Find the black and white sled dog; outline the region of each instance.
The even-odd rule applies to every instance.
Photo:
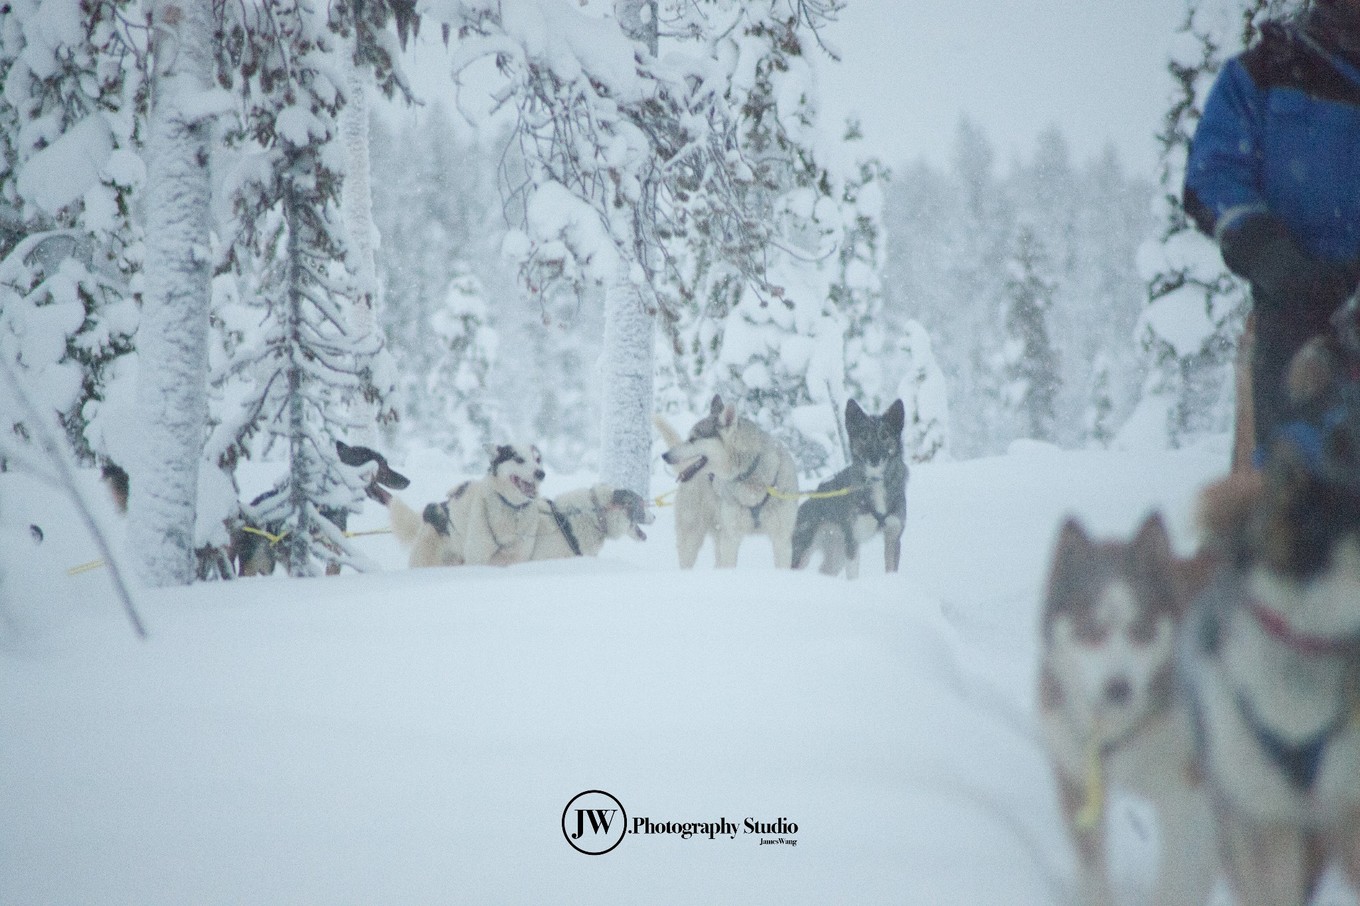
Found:
[[[908,471],[902,441],[905,413],[902,400],[897,400],[881,415],[867,415],[853,398],[846,403],[845,422],[850,452],[850,465],[819,485],[814,493],[798,509],[793,538],[793,567],[805,569],[815,551],[822,551],[821,573],[834,576],[844,569],[848,578],[857,578],[859,569],[859,545],[881,532],[884,538],[885,571],[895,572],[899,565],[902,536],[905,524]]]
[[[1242,906],[1300,906],[1309,900],[1330,860],[1345,870],[1355,890],[1360,891],[1360,391],[1333,340],[1316,340],[1301,352],[1291,367],[1290,394],[1299,415],[1270,445],[1262,471],[1236,474],[1206,490],[1202,499],[1204,522],[1226,563],[1194,608],[1182,655],[1198,728],[1201,764],[1213,794],[1219,843],[1225,870]]]
[[[539,450],[530,444],[486,445],[489,461],[488,474],[479,479],[466,481],[450,490],[445,500],[428,504],[419,515],[397,497],[391,495],[386,502],[393,531],[399,542],[411,549],[410,566],[417,567],[472,564],[507,565],[527,561],[533,550],[538,529],[539,513],[536,503],[545,474]]]
[[[675,498],[677,545],[680,567],[692,569],[706,537],[714,536],[717,567],[736,567],[741,543],[747,535],[764,534],[770,538],[776,567],[789,568],[792,563],[792,537],[797,508],[797,477],[795,461],[782,443],[714,395],[708,415],[697,421],[685,439],[659,415],[653,420],[668,446],[662,460],[678,469],[679,486]]]
[[[1043,609],[1037,696],[1041,736],[1058,787],[1061,811],[1079,859],[1080,902],[1088,906],[1137,903],[1205,906],[1219,872],[1212,842],[1212,812],[1194,769],[1194,736],[1189,710],[1174,681],[1176,641],[1189,600],[1209,569],[1205,559],[1183,560],[1174,556],[1162,518],[1154,513],[1145,520],[1131,541],[1093,540],[1077,520],[1065,521],[1054,549]],[[1110,866],[1106,798],[1112,790],[1139,796],[1156,808],[1161,842],[1160,870],[1151,893],[1142,884],[1117,886]]]
[[[641,496],[632,491],[599,483],[590,487],[566,492],[552,499],[540,499],[538,506],[538,522],[535,540],[528,559],[539,560],[599,555],[605,541],[627,536],[639,541],[647,540],[641,526],[652,523],[653,517]]]

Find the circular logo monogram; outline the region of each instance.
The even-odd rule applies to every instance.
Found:
[[[626,831],[626,814],[620,801],[612,795],[602,790],[590,790],[578,794],[569,801],[562,815],[562,831],[568,843],[579,852],[589,855],[601,855],[614,849],[622,840]]]

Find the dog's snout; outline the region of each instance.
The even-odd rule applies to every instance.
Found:
[[[1105,688],[1105,697],[1108,702],[1115,705],[1123,705],[1128,703],[1132,697],[1132,686],[1128,679],[1123,677],[1117,677],[1109,681]]]
[[[546,473],[543,469],[539,469],[535,471],[534,476],[537,481],[541,481],[545,479]]]

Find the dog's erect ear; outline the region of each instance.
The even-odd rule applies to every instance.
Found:
[[[723,411],[724,405],[721,396],[717,394],[715,394],[710,403],[710,415],[716,416]]]
[[[1129,555],[1136,572],[1154,583],[1172,583],[1174,576],[1174,558],[1168,532],[1160,512],[1154,511],[1147,516],[1137,531],[1129,549]]]
[[[1081,523],[1074,517],[1068,517],[1061,527],[1054,549],[1046,593],[1045,612],[1047,616],[1072,605],[1077,597],[1074,593],[1081,583],[1081,575],[1094,559],[1095,545]]]
[[[845,407],[845,426],[848,433],[855,434],[860,430],[867,418],[867,416],[857,402],[852,398],[847,400]]]
[[[1171,560],[1171,548],[1169,536],[1162,516],[1159,511],[1153,511],[1145,519],[1136,533],[1132,548],[1137,553],[1149,558]]]
[[[900,435],[903,430],[905,422],[905,407],[903,401],[899,398],[892,403],[884,414],[884,418],[891,431],[896,435]]]
[[[730,428],[737,420],[735,405],[728,404],[723,408],[721,413],[718,417],[719,428],[722,429]]]

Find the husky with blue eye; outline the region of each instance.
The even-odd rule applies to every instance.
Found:
[[[845,422],[850,451],[850,465],[820,485],[798,508],[793,539],[793,567],[804,569],[818,550],[822,553],[821,573],[834,576],[844,570],[849,579],[858,577],[860,545],[879,533],[883,534],[885,571],[897,571],[906,516],[906,492],[908,473],[902,442],[905,414],[904,403],[898,399],[881,415],[867,415],[853,398],[846,403]]]
[[[1202,906],[1208,902],[1218,871],[1212,843],[1212,813],[1194,767],[1194,735],[1188,708],[1177,693],[1175,665],[1176,642],[1189,600],[1211,567],[1208,560],[1181,561],[1173,553],[1163,521],[1155,512],[1145,520],[1131,541],[1095,541],[1075,518],[1064,523],[1054,551],[1043,610],[1037,697],[1041,732],[1059,792],[1061,809],[1079,858],[1081,904],[1149,903]],[[1152,894],[1128,896],[1128,890],[1116,890],[1108,853],[1106,799],[1110,790],[1140,796],[1156,809],[1160,831],[1160,867]]]

